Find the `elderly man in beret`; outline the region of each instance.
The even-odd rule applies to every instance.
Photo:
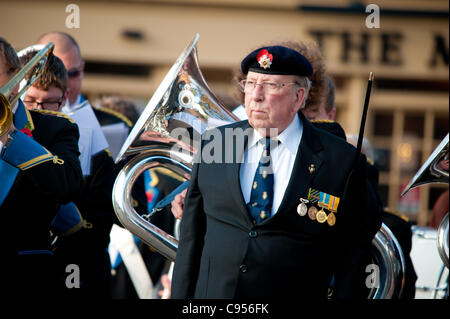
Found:
[[[221,147],[212,161],[199,151],[193,169],[186,197],[180,233],[180,239],[172,281],[172,298],[292,298],[327,299],[330,281],[334,282],[335,298],[360,298],[366,276],[365,267],[374,233],[372,225],[368,225],[369,217],[377,214],[375,201],[368,189],[364,168],[365,157],[355,158],[355,148],[343,140],[316,128],[298,111],[303,108],[310,86],[309,76],[314,71],[308,60],[297,51],[281,46],[271,46],[255,50],[242,60],[241,68],[246,77],[240,84],[245,95],[245,108],[248,120],[217,128],[215,132],[202,139],[202,149],[215,150]]]

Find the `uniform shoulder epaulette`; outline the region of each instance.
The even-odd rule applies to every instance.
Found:
[[[119,112],[105,107],[99,106],[95,106],[94,109],[102,112],[107,113],[116,117],[123,121],[127,126],[132,127],[133,125],[133,124],[130,119],[123,114]]]
[[[35,109],[31,111],[41,113],[43,114],[55,116],[64,118],[68,120],[72,123],[74,123],[74,120],[66,114],[65,114],[61,112],[46,110]]]
[[[108,156],[112,158],[112,154],[109,149],[110,148],[105,148],[104,150]]]
[[[324,119],[313,119],[309,121],[312,123],[335,123],[335,121],[334,120]]]
[[[392,214],[402,219],[406,222],[409,222],[409,220],[407,216],[397,211],[389,209],[390,208],[385,208],[384,211],[388,213]]]

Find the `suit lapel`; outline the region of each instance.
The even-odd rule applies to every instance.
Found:
[[[244,136],[244,141],[243,145],[240,143],[236,143],[236,140],[232,139],[231,137],[225,136],[225,154],[235,154],[234,160],[229,164],[225,166],[227,171],[226,172],[230,193],[236,204],[236,206],[244,216],[245,220],[248,225],[248,227],[252,227],[253,223],[252,222],[241,190],[240,179],[240,167],[241,163],[248,140],[248,136],[246,133]],[[245,121],[236,126],[235,128],[242,129],[246,132],[246,130],[250,128],[248,121]]]
[[[318,172],[323,162],[323,158],[319,155],[323,147],[319,140],[314,135],[313,128],[310,122],[300,113],[300,118],[303,124],[303,133],[301,142],[299,147],[291,176],[282,201],[277,212],[276,216],[290,210],[293,206],[297,206],[299,203],[299,198],[304,197],[308,187]],[[313,167],[315,169],[309,169]]]

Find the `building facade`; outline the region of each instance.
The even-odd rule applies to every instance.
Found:
[[[375,151],[374,159],[380,168],[380,191],[385,205],[406,215],[419,225],[426,225],[434,202],[447,185],[426,186],[411,190],[406,196],[400,197],[401,192],[417,170],[449,131],[449,39],[448,2],[439,0],[421,2],[413,0],[395,1],[353,1],[249,0],[83,1],[29,1],[19,0],[1,2],[2,14],[0,25],[1,34],[18,50],[31,45],[43,33],[56,30],[69,33],[79,42],[86,65],[83,93],[92,101],[103,95],[121,95],[134,98],[143,108],[179,54],[197,33],[201,35],[197,47],[200,66],[208,85],[230,108],[239,103],[233,99],[236,86],[232,82],[233,73],[242,59],[252,48],[272,40],[313,41],[319,45],[326,59],[327,69],[336,81],[337,119],[348,133],[358,134],[369,72],[375,76],[365,132]]]

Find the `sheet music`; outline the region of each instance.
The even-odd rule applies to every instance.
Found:
[[[91,152],[92,140],[92,129],[88,128],[79,128],[80,134],[79,143],[78,143],[80,154],[79,158],[83,174],[84,175],[90,175],[91,161],[91,156],[92,150]]]
[[[90,173],[91,159],[93,155],[109,147],[108,142],[104,134],[92,108],[87,100],[74,108],[70,111],[67,107],[63,107],[62,111],[70,116],[79,127],[80,137],[79,141],[80,159],[84,175],[89,175]]]
[[[129,131],[128,127],[123,123],[114,123],[116,124],[105,125],[101,127],[109,145],[109,149],[113,158],[115,159],[120,151],[128,135]]]
[[[91,106],[87,100],[78,106],[73,109],[68,115],[73,119],[80,128],[92,128],[92,137],[91,156],[109,147],[108,143],[104,135],[100,125]]]

